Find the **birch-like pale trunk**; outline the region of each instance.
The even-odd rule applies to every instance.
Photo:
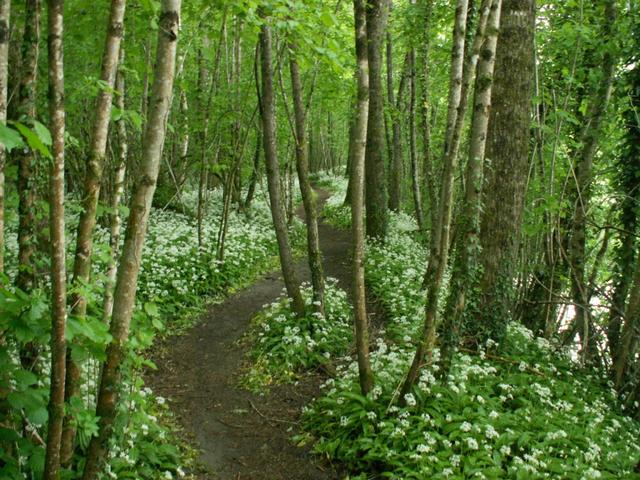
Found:
[[[293,308],[297,315],[303,315],[305,308],[294,266],[293,256],[290,245],[286,216],[282,199],[279,165],[277,154],[276,133],[275,99],[273,78],[271,32],[268,20],[265,18],[260,33],[260,48],[262,83],[261,95],[262,105],[261,112],[263,128],[263,137],[268,188],[273,221],[279,248],[279,254],[285,286],[292,303]]]
[[[359,380],[361,391],[365,395],[372,390],[374,383],[374,378],[369,355],[369,328],[366,307],[366,298],[364,270],[364,186],[367,126],[368,122],[369,96],[369,74],[367,48],[366,5],[365,0],[354,0],[355,38],[357,69],[356,68],[357,89],[356,115],[354,129],[353,153],[351,169],[351,174],[353,178],[351,197],[351,212],[353,247],[353,289],[354,315],[359,375]]]
[[[111,210],[109,231],[110,235],[110,257],[107,267],[105,287],[103,302],[103,323],[109,324],[113,308],[113,289],[115,285],[117,270],[117,261],[121,232],[122,219],[120,213],[120,205],[124,191],[128,157],[128,142],[126,120],[122,116],[116,123],[119,150],[114,172],[114,179],[113,190],[109,205]],[[124,59],[125,53],[124,46],[122,43],[120,49],[119,67],[117,72],[115,85],[116,93],[115,105],[121,111],[125,111],[126,82],[124,68]]]
[[[166,132],[166,125],[172,97],[180,19],[181,0],[162,0],[158,31],[157,50],[149,114],[144,137],[140,170],[130,201],[129,215],[124,244],[119,264],[110,330],[113,340],[107,349],[97,402],[96,414],[99,419],[99,433],[90,440],[82,480],[93,480],[98,478],[105,460],[116,414],[120,383],[120,369],[125,353],[135,301],[138,277],[150,210],[156,186]]]
[[[121,43],[126,0],[112,0],[107,27],[105,46],[103,54],[100,79],[105,86],[98,95],[95,110],[95,117],[91,137],[91,143],[87,160],[82,199],[82,209],[77,230],[76,246],[73,270],[72,284],[77,287],[89,282],[91,270],[91,258],[93,251],[93,238],[96,222],[96,217],[105,160],[109,124],[111,116],[113,93]],[[81,376],[80,368],[73,359],[70,349],[67,353],[66,384],[65,390],[66,402],[79,395]],[[76,431],[72,418],[67,414],[62,440],[61,457],[64,465],[69,464],[73,455]],[[82,317],[86,316],[87,300],[82,294],[82,288],[77,288],[71,297],[72,315]]]
[[[11,0],[1,0],[0,3],[0,122],[6,123],[7,117],[8,68],[10,25],[10,14]],[[4,225],[4,212],[5,196],[4,192],[5,184],[5,176],[4,172],[7,153],[3,145],[0,145],[0,275],[4,274],[4,258],[5,248]]]
[[[430,364],[436,337],[436,329],[438,322],[438,299],[444,273],[447,263],[453,199],[453,189],[454,175],[457,164],[457,155],[451,155],[450,143],[455,125],[457,112],[461,97],[465,42],[465,34],[468,0],[457,0],[453,38],[446,133],[443,157],[443,167],[440,198],[439,202],[438,223],[431,231],[437,238],[432,241],[425,278],[427,294],[423,331],[410,367],[400,393],[400,402],[404,402],[404,396],[410,392],[425,361]]]
[[[50,170],[49,219],[51,254],[51,307],[52,315],[50,393],[48,409],[49,413],[43,480],[58,480],[60,471],[60,452],[64,415],[66,352],[66,338],[65,334],[67,314],[64,199],[65,189],[65,112],[64,99],[63,20],[64,0],[48,0],[48,50],[50,130],[52,139],[52,161]]]
[[[305,213],[307,232],[307,244],[309,265],[312,279],[314,311],[324,316],[324,294],[325,286],[318,228],[318,216],[316,194],[311,186],[309,178],[309,166],[305,108],[303,100],[303,88],[300,76],[299,68],[296,57],[297,53],[297,45],[289,43],[290,70],[292,89],[292,96],[294,115],[294,130],[296,166]]]
[[[478,264],[480,250],[479,237],[482,187],[486,144],[491,104],[493,76],[495,63],[495,56],[499,31],[502,0],[492,0],[487,22],[487,33],[485,41],[480,51],[480,60],[477,67],[477,73],[471,130],[469,136],[469,147],[466,171],[466,187],[456,244],[455,257],[444,316],[445,320],[442,358],[445,366],[444,371],[448,371],[450,357],[458,344],[460,323],[466,304],[467,290],[477,284]]]

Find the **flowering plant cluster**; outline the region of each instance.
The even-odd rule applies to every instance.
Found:
[[[424,292],[421,286],[426,253],[413,239],[408,219],[395,217],[387,243],[367,245],[367,283],[387,310],[388,319],[370,354],[376,382],[373,390],[365,397],[359,391],[357,363],[349,356],[343,358],[336,375],[324,384],[324,395],[305,409],[303,420],[305,432],[296,439],[301,443],[313,442],[315,451],[345,463],[353,472],[366,472],[355,478],[368,478],[372,474],[395,479],[541,479],[545,478],[582,479],[639,478],[635,469],[640,459],[640,425],[624,415],[613,389],[602,378],[579,371],[567,352],[516,323],[509,324],[502,346],[490,341],[478,351],[459,351],[454,355],[449,373],[441,379],[437,348],[431,365],[424,368],[412,392],[399,400],[399,391],[412,358],[424,308]]]
[[[343,355],[352,343],[351,310],[346,293],[339,288],[335,279],[327,278],[325,290],[325,316],[314,311],[311,286],[303,286],[302,293],[305,300],[306,310],[304,317],[297,317],[292,309],[290,300],[285,294],[269,305],[255,317],[250,334],[252,345],[250,356],[252,363],[245,381],[251,388],[259,389],[273,382],[284,382],[293,380],[299,372],[317,367],[331,362],[338,355]]]

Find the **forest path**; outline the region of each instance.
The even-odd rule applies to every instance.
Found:
[[[322,376],[312,373],[305,375],[296,386],[286,385],[273,387],[264,395],[253,394],[237,385],[248,346],[239,341],[247,330],[253,317],[267,304],[276,299],[285,287],[279,270],[268,274],[249,287],[236,293],[219,304],[210,306],[199,323],[183,336],[168,338],[160,345],[154,359],[159,369],[148,373],[147,380],[154,392],[167,398],[178,422],[201,452],[200,461],[209,472],[198,477],[204,479],[237,480],[320,480],[339,479],[338,473],[329,465],[323,464],[306,450],[294,446],[289,439],[297,426],[302,406],[318,395]],[[321,222],[319,230],[325,275],[337,279],[342,288],[351,293],[351,234]],[[310,278],[307,257],[296,262],[297,275],[304,281]],[[330,195],[327,191],[318,190],[320,207]],[[302,206],[296,214],[304,216]]]

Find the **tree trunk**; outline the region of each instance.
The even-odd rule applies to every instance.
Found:
[[[65,126],[63,53],[63,0],[48,0],[48,53],[49,75],[49,108],[53,158],[50,171],[49,220],[51,243],[51,296],[52,315],[50,393],[48,409],[49,413],[44,473],[43,478],[47,480],[58,480],[60,471],[60,450],[64,416],[66,340],[65,335],[67,311],[66,296],[66,266],[64,202]]]
[[[9,47],[10,29],[10,14],[11,0],[0,0],[0,123],[6,123],[7,117],[8,72]],[[5,196],[4,192],[5,184],[5,176],[4,171],[7,153],[3,145],[0,145],[0,278],[4,271],[4,257],[5,251],[4,222]]]
[[[501,0],[493,0],[490,5],[487,27],[488,33],[480,54],[480,61],[477,68],[477,76],[475,88],[475,95],[466,174],[466,189],[461,218],[458,224],[459,231],[449,289],[449,293],[444,314],[445,322],[443,333],[444,338],[443,345],[444,375],[448,372],[451,357],[458,344],[462,318],[465,310],[467,291],[477,283],[479,272],[478,265],[480,249],[479,239],[480,229],[481,196],[486,144],[492,93],[492,88],[496,48],[500,26]]]
[[[351,195],[351,212],[353,247],[353,288],[354,314],[360,387],[363,394],[367,394],[373,389],[374,379],[369,357],[369,335],[368,318],[366,308],[366,298],[364,272],[364,180],[367,130],[369,102],[369,76],[367,46],[367,29],[366,25],[367,17],[365,0],[354,0],[355,36],[357,68],[356,72],[357,84],[357,99],[354,131],[353,154],[351,172],[353,179],[353,187]]]
[[[415,48],[412,47],[409,54],[410,81],[409,82],[410,97],[409,108],[409,130],[410,156],[412,183],[412,189],[415,214],[419,230],[424,236],[426,233],[426,229],[424,217],[422,196],[421,189],[421,176],[416,148],[416,127],[415,123],[416,109],[416,72],[415,70],[416,56]]]
[[[576,200],[567,255],[571,273],[571,295],[574,302],[576,314],[575,321],[582,344],[582,358],[585,362],[595,351],[595,345],[590,345],[590,337],[589,326],[591,319],[589,304],[590,298],[586,281],[586,235],[587,217],[590,203],[593,163],[597,149],[601,128],[612,93],[616,59],[612,51],[616,18],[616,0],[608,0],[605,5],[605,24],[602,34],[602,38],[609,39],[603,61],[603,77],[591,99],[590,111],[583,125],[581,133],[581,150],[574,170],[575,178]]]
[[[388,103],[391,119],[391,125],[392,143],[389,175],[390,179],[389,198],[389,208],[395,212],[399,212],[401,207],[403,158],[401,138],[400,109],[395,107],[397,107],[394,93],[393,76],[393,42],[391,32],[387,30],[386,37],[387,93]],[[392,0],[389,0],[389,9],[392,10]],[[398,105],[401,96],[399,92],[398,99]]]
[[[166,131],[166,122],[172,94],[180,16],[180,0],[162,0],[158,33],[158,42],[149,116],[143,141],[141,168],[130,202],[130,212],[114,296],[114,306],[110,330],[113,340],[107,349],[107,358],[103,368],[95,415],[99,417],[99,434],[92,438],[88,448],[83,476],[83,480],[93,480],[97,478],[102,469],[115,419],[120,379],[120,368],[125,352],[136,295],[137,281],[148,220],[156,184]]]
[[[492,106],[490,114],[486,156],[492,161],[488,171],[481,218],[480,242],[483,254],[481,262],[483,273],[480,283],[479,318],[476,324],[478,337],[489,337],[500,340],[504,332],[511,307],[516,255],[518,249],[529,152],[531,124],[531,100],[534,68],[533,41],[535,14],[535,0],[503,0],[500,37],[497,48]]]
[[[387,0],[371,0],[367,5],[366,27],[367,31],[367,47],[369,78],[369,97],[365,169],[366,183],[366,235],[374,238],[383,239],[387,236],[388,220],[388,197],[385,169],[384,153],[384,110],[382,76],[382,58],[381,51],[387,20]]]
[[[637,330],[640,323],[640,254],[637,259],[633,281],[631,286],[631,290],[624,314],[625,320],[621,336],[619,349],[615,358],[613,369],[615,386],[619,390],[623,389],[624,376],[630,361],[635,353],[632,348],[635,338],[637,343],[638,334]]]
[[[281,266],[286,288],[296,314],[302,316],[305,309],[294,267],[293,256],[290,245],[285,212],[281,194],[279,164],[277,156],[276,131],[276,119],[271,50],[271,33],[268,22],[265,18],[260,33],[260,48],[262,79],[262,110],[263,136],[268,187],[274,227],[278,243]]]
[[[430,363],[436,338],[436,329],[438,321],[438,299],[448,255],[449,247],[449,235],[451,219],[453,198],[453,183],[457,157],[452,155],[445,140],[443,156],[443,167],[438,217],[439,221],[432,234],[435,238],[432,242],[425,279],[427,294],[423,331],[411,365],[400,393],[400,402],[403,403],[405,395],[409,393],[417,379],[424,362]],[[466,19],[468,0],[457,0],[453,38],[449,93],[448,102],[447,137],[455,124],[455,116],[460,103],[464,57]]]
[[[324,278],[318,228],[318,217],[316,195],[310,184],[309,177],[308,146],[306,128],[306,114],[303,102],[303,89],[296,57],[298,47],[291,42],[289,46],[290,64],[290,71],[292,87],[292,94],[295,122],[295,145],[296,164],[299,182],[305,213],[307,232],[308,257],[313,289],[313,299],[314,311],[324,316]]]
[[[25,292],[29,292],[34,285],[35,275],[32,257],[35,251],[35,229],[36,221],[35,217],[36,181],[34,172],[35,162],[35,152],[28,148],[17,152],[19,208],[18,251],[18,274],[16,280],[16,286]],[[25,8],[25,23],[22,48],[22,72],[17,94],[17,117],[23,116],[34,120],[36,116],[36,97],[40,32],[40,0],[27,0]],[[26,359],[28,364],[36,359]]]
[[[107,267],[103,307],[103,323],[109,324],[113,308],[113,289],[115,285],[117,270],[117,261],[121,232],[121,225],[120,204],[124,191],[124,185],[128,159],[128,142],[125,118],[122,117],[116,122],[119,146],[118,158],[115,165],[113,189],[110,201],[110,257]],[[116,106],[121,111],[125,111],[125,97],[126,91],[124,65],[125,46],[121,44],[120,51],[119,67],[116,77]]]
[[[89,156],[87,160],[82,199],[82,210],[78,224],[72,283],[76,288],[89,281],[91,270],[91,258],[93,250],[93,238],[96,222],[96,216],[103,173],[114,86],[124,25],[125,0],[112,0],[103,55],[100,79],[106,85],[99,93],[95,109],[96,114],[93,126]],[[66,385],[65,390],[66,402],[79,395],[81,373],[79,366],[74,363],[70,348],[67,354]],[[71,417],[67,415],[62,441],[61,455],[63,464],[67,465],[72,459],[76,431]],[[77,288],[71,298],[72,315],[82,317],[86,316],[87,300],[82,294],[82,288]]]

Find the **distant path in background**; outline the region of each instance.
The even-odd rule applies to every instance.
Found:
[[[177,419],[201,454],[200,461],[211,472],[198,477],[203,479],[236,480],[327,480],[341,478],[330,465],[323,464],[307,450],[295,447],[289,439],[296,430],[302,407],[319,394],[319,386],[324,379],[319,373],[306,374],[296,386],[288,385],[272,387],[266,395],[256,395],[237,386],[247,348],[238,341],[246,332],[253,317],[281,294],[284,286],[278,270],[271,273],[217,305],[212,305],[197,324],[185,336],[167,338],[159,347],[160,352],[155,359],[158,369],[147,374],[147,381],[156,394],[166,397]],[[340,287],[351,294],[351,232],[320,223],[319,230],[325,275],[338,279]],[[310,277],[307,258],[302,258],[296,264],[297,275],[307,282]],[[323,190],[318,190],[320,208],[331,194]],[[303,218],[304,212],[301,206],[296,213]]]

